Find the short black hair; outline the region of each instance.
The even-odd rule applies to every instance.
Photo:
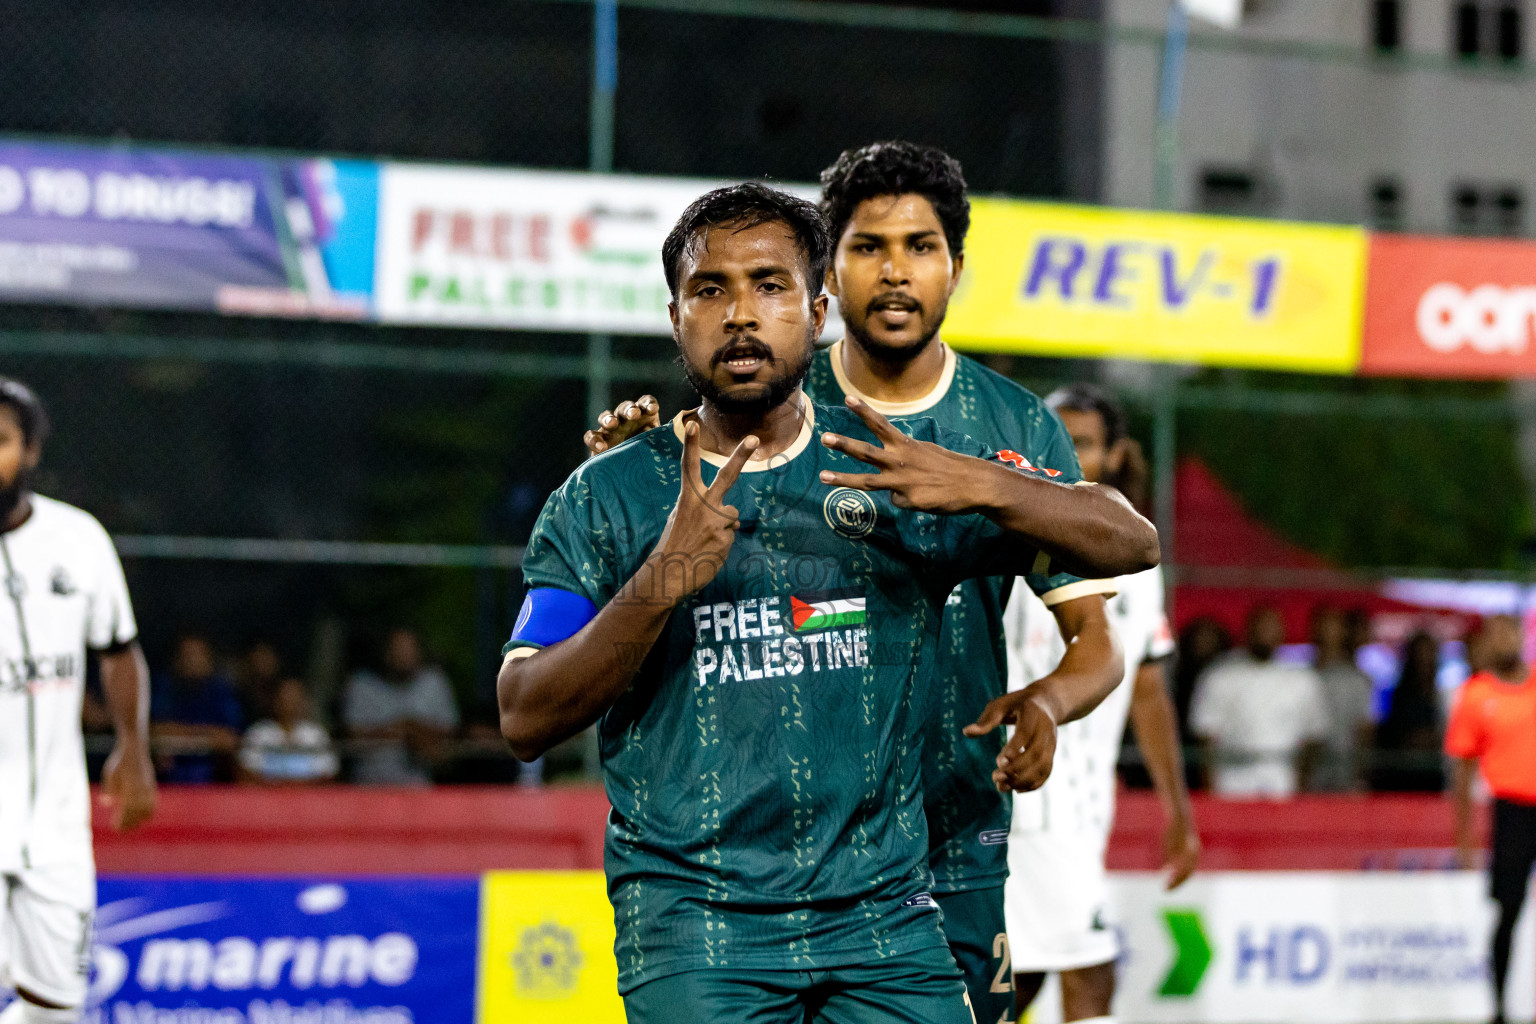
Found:
[[[0,377],[0,405],[13,409],[16,413],[25,442],[30,446],[40,446],[48,437],[51,427],[47,412],[40,399],[28,386],[10,378]]]
[[[940,221],[952,256],[961,256],[970,223],[970,205],[966,196],[967,189],[960,163],[939,148],[902,141],[884,141],[845,151],[819,176],[823,188],[821,209],[827,220],[835,246],[860,203],[870,198],[916,193],[928,199]]]
[[[1127,419],[1121,406],[1109,392],[1095,384],[1087,383],[1074,383],[1051,392],[1044,401],[1053,410],[1069,409],[1073,411],[1098,414],[1104,425],[1106,447],[1114,445],[1128,435]]]
[[[744,183],[710,191],[697,199],[683,212],[663,243],[662,258],[669,292],[675,300],[678,293],[680,262],[700,231],[716,227],[748,228],[780,221],[790,229],[805,260],[809,295],[820,295],[833,246],[826,223],[815,205],[788,193],[757,183]]]

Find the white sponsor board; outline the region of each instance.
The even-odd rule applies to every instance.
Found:
[[[1151,873],[1114,873],[1111,883],[1125,938],[1114,1009],[1120,1021],[1165,1024],[1208,1021],[1223,1024],[1353,1024],[1483,1022],[1492,1013],[1487,951],[1494,915],[1484,873],[1461,872],[1214,872],[1200,874],[1175,893],[1163,892],[1161,876]],[[1508,998],[1511,1021],[1530,1021],[1536,1008],[1536,928],[1528,911],[1517,928]],[[1031,1024],[1053,1024],[1061,1019],[1052,984],[1031,1016]],[[1210,952],[1203,967],[1202,942]]]
[[[385,322],[670,335],[667,291],[659,252],[664,238],[687,204],[723,182],[668,178],[389,164],[382,168],[375,289],[379,318]],[[811,186],[784,186],[787,190],[813,200],[818,193]],[[840,336],[841,326],[829,325],[827,338]]]

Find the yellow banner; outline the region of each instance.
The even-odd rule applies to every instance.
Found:
[[[492,872],[483,877],[477,1017],[478,1024],[571,1024],[623,1024],[625,1011],[617,991],[617,969],[614,953],[615,926],[602,872]]]
[[[1338,373],[1352,372],[1358,366],[1367,234],[1359,228],[980,199],[974,201],[963,276],[944,327],[944,339],[964,348],[1058,356],[1105,357]]]

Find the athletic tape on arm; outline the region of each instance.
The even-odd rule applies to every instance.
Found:
[[[532,589],[527,593],[510,639],[513,644],[529,644],[548,647],[572,636],[596,616],[597,606],[584,596],[556,588],[545,587]]]

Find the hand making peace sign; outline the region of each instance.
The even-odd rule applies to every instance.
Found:
[[[697,421],[689,421],[684,428],[682,460],[682,482],[678,499],[651,557],[660,577],[662,593],[668,601],[679,601],[707,585],[724,565],[740,521],[739,511],[733,506],[724,504],[724,498],[741,474],[742,468],[759,443],[757,436],[747,436],[737,446],[712,483],[706,487],[702,479],[699,428]]]
[[[987,474],[977,472],[982,460],[907,436],[863,401],[851,395],[845,399],[846,404],[870,429],[881,444],[875,445],[834,433],[822,434],[822,444],[875,467],[877,473],[855,474],[821,471],[822,483],[865,491],[887,490],[895,507],[941,514],[960,514],[975,511],[983,502],[978,498]]]

